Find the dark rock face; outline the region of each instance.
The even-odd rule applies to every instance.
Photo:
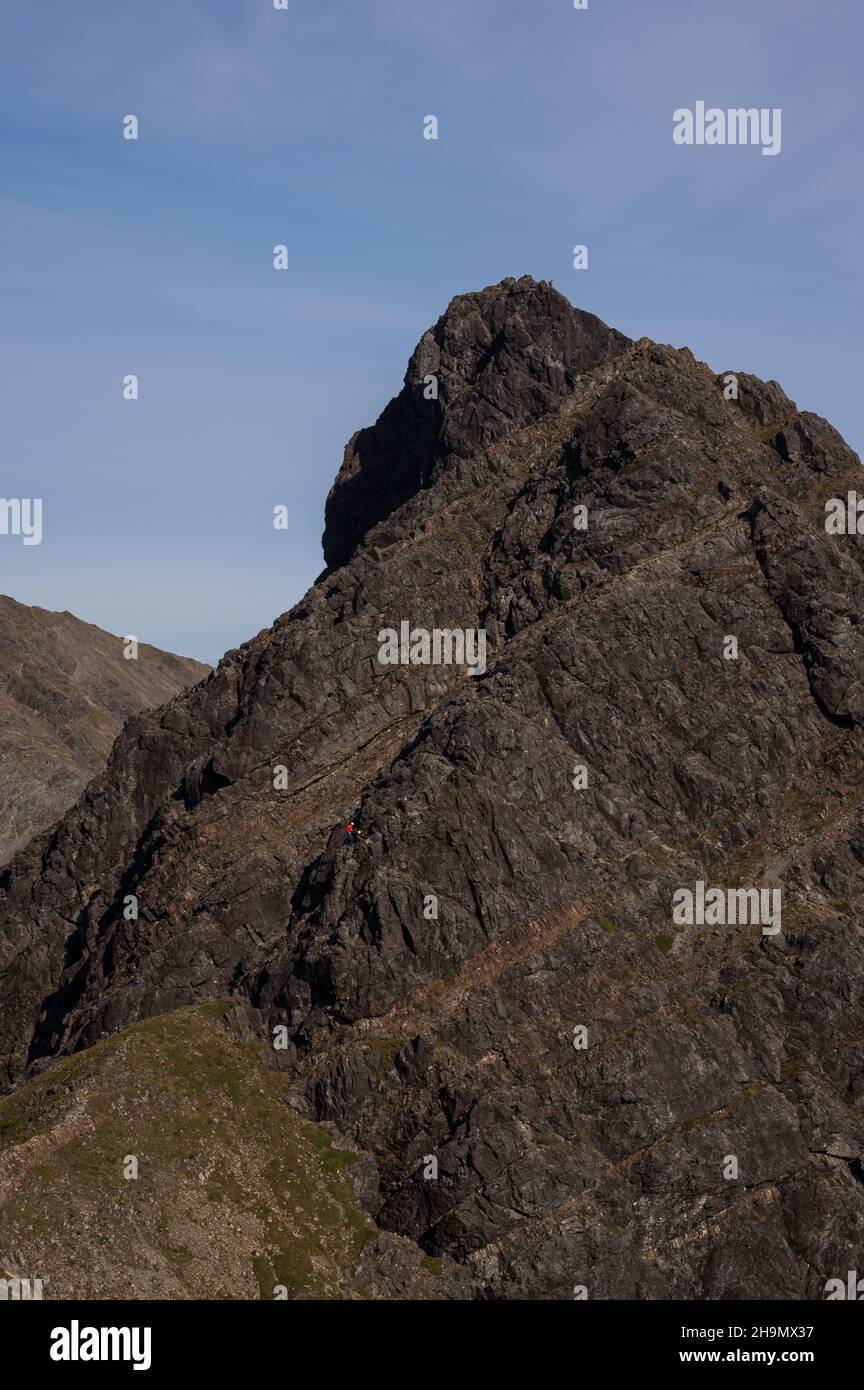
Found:
[[[402,394],[353,443],[328,503],[325,551],[330,568],[298,606],[158,715],[131,719],[101,775],[56,831],[17,857],[0,884],[0,1049],[7,1085],[136,1018],[233,991],[266,1031],[283,1024],[290,1044],[273,1061],[290,1071],[296,1100],[370,1157],[366,1200],[379,1225],[446,1259],[448,1293],[497,1298],[588,1297],[822,1298],[825,1282],[858,1267],[864,1231],[864,935],[862,538],[825,533],[824,502],[855,487],[861,464],[828,423],[796,409],[777,386],[739,373],[737,393],[685,350],[626,340],[526,278],[457,299],[414,354]],[[446,665],[380,665],[377,634],[404,621],[418,628],[486,629],[487,673]],[[782,930],[766,934],[758,922],[683,926],[672,917],[673,893],[698,884],[782,891]],[[349,816],[365,830],[350,848],[336,826]],[[438,401],[422,397],[427,374],[439,376]],[[138,898],[138,920],[123,918],[127,895]]]
[[[623,349],[629,340],[590,314],[576,312],[552,287],[523,278],[455,299],[446,314],[423,336],[409,363],[402,392],[390,402],[374,426],[358,432],[347,445],[344,461],[326,502],[323,546],[326,563],[333,569],[347,562],[366,533],[416,493],[434,483],[437,464],[452,468],[455,459],[468,459],[498,439],[541,418],[563,402],[583,375]]]
[[[0,594],[0,865],[63,814],[105,763],[114,740],[129,715],[144,708],[158,706],[208,674],[209,666],[141,644],[136,659],[124,659],[122,640],[67,613],[57,613],[19,603]]]

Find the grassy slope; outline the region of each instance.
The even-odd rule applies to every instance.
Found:
[[[284,1103],[284,1077],[260,1066],[260,1044],[242,1044],[222,1025],[223,1004],[187,1008],[140,1023],[59,1064],[0,1103],[0,1271],[44,1279],[46,1298],[166,1298],[272,1299],[276,1285],[285,1285],[288,1296],[341,1297],[376,1229],[358,1203],[347,1171],[359,1156],[336,1148],[326,1129],[302,1119]],[[125,1156],[138,1156],[138,1180],[123,1177]]]

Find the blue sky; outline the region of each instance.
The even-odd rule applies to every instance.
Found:
[[[861,5],[854,0],[591,0],[585,12],[562,0],[291,0],[283,13],[268,0],[0,1],[0,497],[42,497],[45,535],[37,547],[0,535],[0,591],[210,662],[263,627],[299,598],[321,569],[322,506],[350,434],[372,421],[399,387],[413,345],[455,294],[523,273],[550,279],[572,300],[629,334],[687,346],[718,370],[737,368],[777,379],[800,406],[828,416],[859,452],[864,438],[861,335]],[[772,159],[749,147],[676,147],[672,139],[674,109],[707,105],[782,108],[782,152]],[[122,378],[137,373],[141,399],[122,400]],[[573,244],[589,246],[589,270],[572,269]],[[124,115],[140,118],[139,141],[122,139]],[[421,138],[426,114],[440,119],[438,142]],[[288,505],[288,531],[272,529],[273,506]],[[289,249],[288,271],[271,268],[276,242]]]

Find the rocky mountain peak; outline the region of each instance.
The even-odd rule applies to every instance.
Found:
[[[55,829],[30,844],[0,876],[0,1083],[10,1089],[141,1019],[222,999],[238,1033],[283,1077],[291,1106],[337,1131],[361,1158],[363,1205],[379,1226],[442,1265],[442,1290],[474,1297],[569,1298],[578,1283],[594,1298],[820,1298],[827,1279],[857,1267],[864,1219],[864,802],[864,539],[856,523],[860,460],[827,422],[795,405],[778,386],[740,371],[715,373],[686,350],[624,337],[571,307],[550,287],[523,278],[457,299],[415,350],[403,390],[351,445],[327,505],[327,571],[294,609],[222,662],[206,682],[127,724],[106,767]],[[484,671],[426,658],[381,662],[381,630],[486,634]]]
[[[481,291],[455,297],[437,323],[424,334],[411,357],[401,392],[388,404],[374,425],[353,435],[326,504],[323,549],[328,566],[334,568],[346,562],[369,529],[430,482],[442,458],[468,458],[511,431],[525,427],[564,402],[581,376],[622,351],[630,341],[589,313],[574,308],[551,284],[524,276],[519,279],[508,278]]]

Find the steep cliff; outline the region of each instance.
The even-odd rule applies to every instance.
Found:
[[[457,298],[415,351],[401,394],[351,444],[327,505],[326,572],[297,606],[162,711],[130,719],[105,769],[57,829],[21,853],[0,880],[0,1057],[8,1086],[137,1019],[230,993],[246,1035],[287,1043],[271,1053],[295,1108],[332,1126],[370,1162],[363,1200],[377,1223],[447,1261],[447,1296],[594,1297],[819,1298],[826,1280],[855,1267],[864,1228],[864,954],[862,940],[864,643],[862,538],[825,531],[825,502],[857,486],[860,462],[828,423],[796,408],[776,383],[711,371],[688,351],[625,338],[570,305],[548,285],[525,278]],[[380,632],[409,627],[486,632],[486,672],[458,665],[380,664]],[[704,885],[782,893],[780,931],[750,921],[685,925],[673,912],[674,895]],[[350,847],[339,827],[347,816],[365,831]]]

